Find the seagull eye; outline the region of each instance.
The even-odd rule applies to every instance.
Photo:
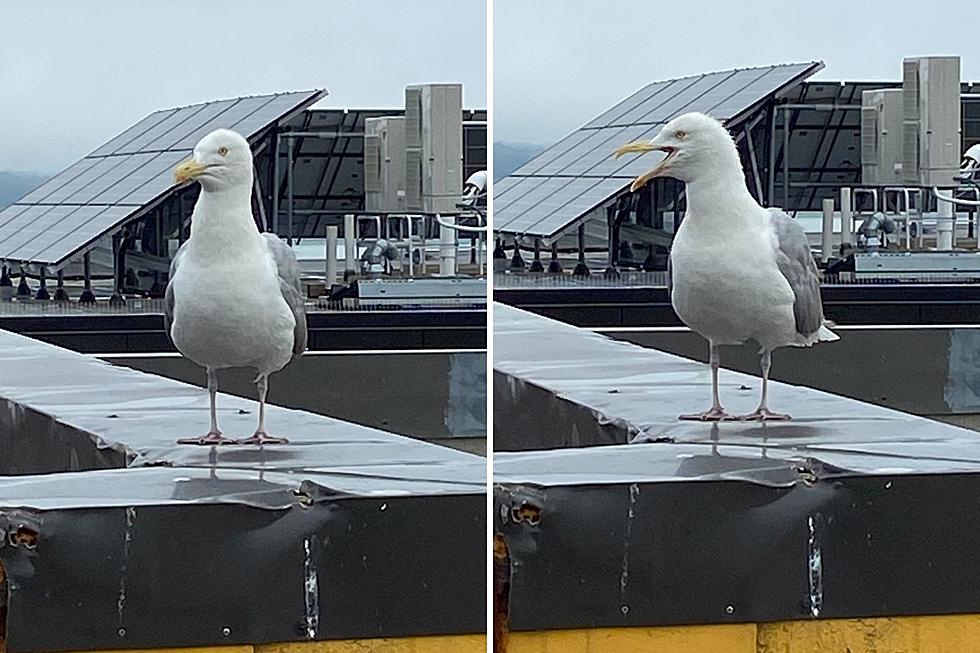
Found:
[[[224,156],[228,155],[228,151],[229,151],[227,147],[220,147],[218,150],[219,155]]]
[[[682,140],[686,138],[687,134],[684,130],[679,130],[674,133],[674,137],[678,139],[678,140]]]

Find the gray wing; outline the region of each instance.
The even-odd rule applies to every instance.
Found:
[[[771,222],[777,239],[776,260],[779,269],[790,285],[795,295],[794,314],[796,331],[805,337],[814,334],[823,325],[822,305],[818,270],[812,255],[805,229],[781,209],[769,208]]]
[[[266,232],[262,234],[275,261],[279,278],[282,295],[294,316],[296,324],[294,332],[293,359],[297,358],[305,351],[307,344],[307,325],[300,273],[296,256],[294,252],[287,244],[274,234]]]
[[[175,274],[184,255],[189,241],[185,241],[183,245],[180,246],[171,263],[169,273],[168,282],[165,293],[164,310],[165,327],[168,337],[170,337],[174,316],[174,301],[173,281]]]

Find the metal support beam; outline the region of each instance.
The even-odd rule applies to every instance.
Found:
[[[788,207],[789,191],[789,148],[790,120],[788,111],[783,111],[783,151],[782,155],[783,171],[783,207]]]
[[[271,196],[270,195],[271,209],[272,232],[279,236],[279,160],[280,156],[279,135],[278,130],[274,135],[275,141],[271,155],[272,159],[271,163],[273,180],[270,188]]]
[[[292,247],[294,210],[293,203],[293,189],[294,146],[295,140],[290,138],[287,142],[287,167],[286,171],[287,181],[287,244]]]
[[[756,192],[756,199],[760,204],[764,203],[764,198],[763,191],[755,150],[750,131],[747,129],[743,131],[747,144]]]

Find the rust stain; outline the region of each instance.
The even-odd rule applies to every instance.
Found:
[[[537,526],[541,520],[541,508],[524,500],[519,506],[512,508],[512,520],[517,523],[526,523],[532,526]]]
[[[510,564],[509,550],[505,538],[499,534],[495,534],[493,544],[493,653],[506,653],[507,649],[509,608]]]

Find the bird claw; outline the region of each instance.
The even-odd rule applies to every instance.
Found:
[[[237,444],[244,445],[256,445],[260,446],[268,444],[288,444],[288,439],[280,437],[269,436],[265,431],[257,431],[251,437],[237,441]]]
[[[741,421],[758,421],[762,422],[769,421],[788,421],[792,419],[791,415],[787,414],[782,414],[773,412],[767,408],[760,408],[752,413],[739,416],[737,419]]]
[[[729,421],[737,419],[733,415],[729,414],[721,407],[714,407],[701,413],[691,414],[683,414],[679,416],[679,420],[711,422],[718,421]]]
[[[229,445],[237,443],[234,439],[224,437],[220,431],[212,431],[203,436],[195,438],[185,438],[177,440],[177,444],[186,444],[206,446],[211,445]]]

